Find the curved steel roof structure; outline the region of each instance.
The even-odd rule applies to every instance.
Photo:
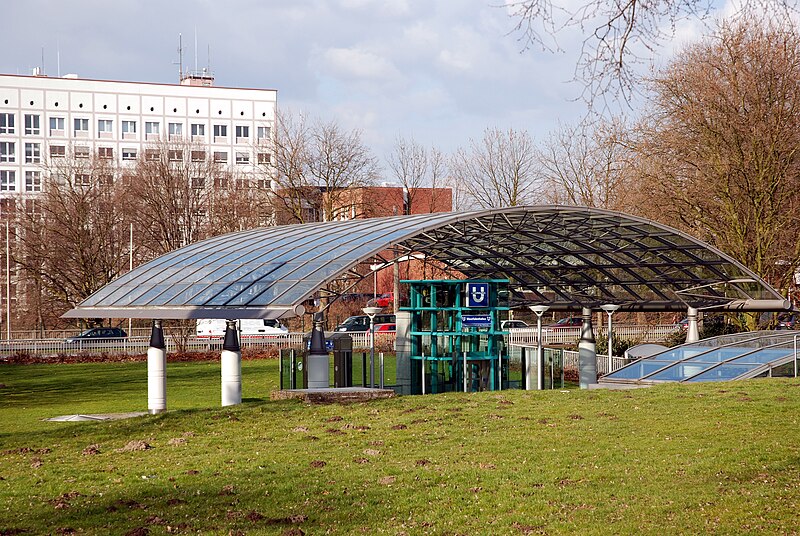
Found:
[[[302,303],[336,280],[358,280],[370,273],[367,265],[379,258],[388,267],[394,259],[412,254],[435,260],[454,273],[454,277],[510,279],[509,287],[518,303],[549,303],[554,309],[571,310],[608,303],[620,304],[623,310],[685,310],[687,306],[702,308],[774,310],[787,308],[788,302],[753,272],[716,249],[674,229],[647,220],[607,210],[549,205],[498,209],[459,213],[442,213],[268,227],[219,236],[175,250],[141,266],[102,288],[65,315],[69,317],[168,318],[275,318],[302,314]]]

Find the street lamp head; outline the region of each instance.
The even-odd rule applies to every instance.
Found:
[[[379,313],[384,309],[381,307],[372,306],[368,307],[364,307],[362,310],[365,314],[371,318]]]
[[[601,309],[609,314],[612,314],[620,308],[621,306],[617,304],[605,304],[600,306]]]
[[[541,315],[545,313],[551,307],[548,305],[533,305],[528,307],[538,316],[541,317]]]

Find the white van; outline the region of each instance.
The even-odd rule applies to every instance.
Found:
[[[270,337],[288,334],[288,328],[275,319],[241,319],[237,321],[237,326],[242,337],[254,338],[255,337]],[[198,338],[223,338],[226,328],[226,319],[198,319],[196,326],[196,334]]]

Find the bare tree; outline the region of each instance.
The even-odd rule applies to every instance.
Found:
[[[287,114],[279,114],[278,118],[275,145],[275,196],[279,211],[284,211],[289,221],[304,222],[319,219],[326,221],[336,219],[342,211],[352,209],[348,189],[373,184],[378,176],[377,162],[361,139],[361,134],[358,130],[347,131],[334,121],[316,120],[310,123],[302,114],[297,117]]]
[[[623,210],[627,209],[628,192],[625,169],[625,164],[629,154],[626,145],[626,126],[619,120],[563,126],[549,137],[541,149],[539,155],[545,187],[545,198],[549,203],[585,206]]]
[[[140,156],[134,169],[126,173],[123,178],[127,188],[132,220],[143,247],[155,257],[214,234],[209,227],[209,209],[212,205],[212,193],[221,181],[229,180],[229,175],[224,173],[208,154],[204,146],[184,141],[171,141],[163,140],[147,146]]]
[[[405,193],[404,214],[411,214],[415,212],[431,212],[437,209],[437,196],[442,194],[439,189],[447,171],[446,158],[436,147],[429,149],[416,142],[413,138],[409,140],[397,136],[394,147],[387,160],[394,177],[403,187]],[[429,188],[428,207],[418,207],[423,188]]]
[[[775,24],[749,20],[723,24],[714,36],[687,48],[652,82],[655,93],[651,116],[638,132],[636,165],[643,196],[648,195],[650,215],[684,229],[727,252],[780,288],[788,289],[800,259],[800,238],[796,224],[800,209],[800,87],[800,32],[790,24]]]
[[[583,98],[592,105],[597,98],[621,96],[626,102],[635,91],[641,77],[638,71],[643,63],[648,63],[658,49],[668,40],[674,37],[677,24],[686,19],[705,21],[714,11],[715,3],[703,0],[624,0],[611,2],[604,0],[583,0],[576,3],[547,0],[519,0],[504,5],[516,22],[516,29],[526,46],[535,46],[548,51],[561,51],[557,37],[569,31],[579,31],[585,36],[575,68],[575,79],[584,85]],[[794,0],[741,0],[738,15],[744,18],[754,13],[772,13],[776,21],[785,20],[797,9]]]
[[[42,193],[38,198],[26,200],[23,208],[17,211],[17,231],[21,234],[20,246],[15,255],[15,262],[25,270],[24,278],[37,292],[32,301],[41,308],[44,301],[54,301],[56,308],[71,308],[120,274],[127,270],[128,227],[126,218],[123,188],[115,179],[116,169],[110,160],[93,157],[83,151],[61,158],[52,158],[43,165],[44,176]],[[45,316],[40,309],[36,314],[42,323]]]
[[[468,195],[468,203],[484,208],[493,208],[522,205],[534,202],[539,189],[538,179],[539,173],[533,140],[527,132],[510,129],[503,131],[497,128],[486,128],[482,140],[471,139],[469,149],[461,148],[452,156],[450,167],[453,180],[463,187]]]

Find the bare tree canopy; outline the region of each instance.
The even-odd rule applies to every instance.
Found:
[[[637,69],[649,63],[658,49],[675,36],[676,27],[683,19],[706,21],[715,10],[715,4],[709,0],[583,0],[576,2],[559,2],[551,0],[521,0],[508,3],[505,7],[516,22],[515,31],[519,34],[526,47],[533,46],[549,51],[561,51],[557,37],[577,29],[584,37],[579,56],[576,62],[574,79],[584,86],[582,97],[593,106],[596,100],[620,97],[627,102],[635,91],[640,79]],[[796,10],[796,2],[792,0],[741,0],[736,16],[745,19],[752,13],[771,13],[776,20],[784,20]]]
[[[447,172],[446,160],[443,154],[435,146],[429,149],[416,142],[413,138],[408,140],[398,136],[395,142],[394,147],[387,160],[394,179],[398,181],[405,191],[407,198],[404,208],[406,214],[413,214],[416,207],[420,190],[424,188],[432,188],[428,206],[423,209],[432,212],[437,205],[436,196]]]
[[[452,158],[450,167],[453,180],[463,186],[473,207],[495,208],[535,203],[539,191],[538,168],[534,143],[528,132],[511,129],[504,131],[497,128],[487,128],[481,140],[471,140],[469,149],[459,148]]]
[[[573,126],[564,125],[545,141],[539,153],[545,190],[544,194],[547,203],[586,206],[627,211],[627,189],[625,168],[629,153],[626,148],[627,127],[621,119],[589,123],[581,123]]]
[[[34,300],[40,305],[45,298],[53,301],[56,309],[66,306],[72,307],[127,269],[128,229],[125,211],[124,190],[113,181],[115,170],[109,160],[71,155],[66,158],[48,160],[43,167],[47,174],[40,197],[21,203],[16,212],[17,224],[14,231],[21,234],[20,247],[15,253],[14,260],[32,279],[31,289],[38,293]]]
[[[651,116],[639,131],[635,160],[644,196],[648,196],[651,215],[684,229],[727,252],[780,288],[788,288],[800,258],[797,220],[800,212],[800,32],[789,24],[765,23],[750,19],[722,25],[717,34],[686,49],[652,82],[655,95]]]
[[[324,221],[335,219],[340,208],[344,205],[342,198],[348,188],[373,184],[378,176],[378,164],[370,150],[361,140],[361,134],[358,130],[347,131],[335,121],[314,120],[309,122],[304,115],[294,116],[287,113],[278,113],[275,145],[276,159],[275,194],[278,212],[291,222],[302,222],[313,221],[318,217]]]

